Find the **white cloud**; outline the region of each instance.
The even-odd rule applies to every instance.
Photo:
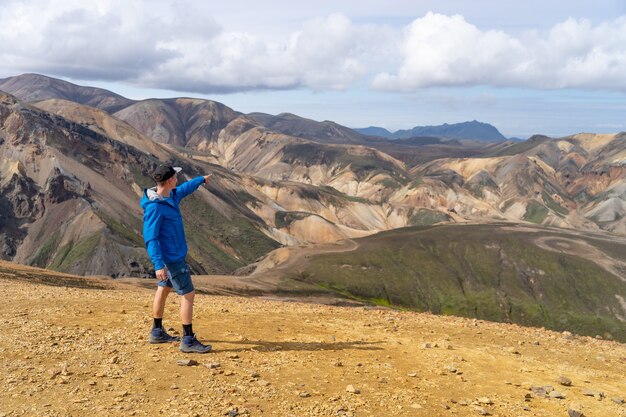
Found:
[[[115,80],[139,77],[145,71],[178,55],[178,51],[162,46],[163,42],[170,41],[175,34],[183,37],[189,30],[188,22],[182,21],[151,7],[149,3],[118,0],[98,0],[87,2],[68,0],[64,1],[10,1],[0,10],[0,66],[6,71],[10,69],[38,72],[87,79],[104,79]],[[218,32],[217,23],[208,21],[204,33]]]
[[[589,21],[569,19],[554,26],[548,33],[528,32],[516,37],[501,31],[483,31],[468,22],[461,16],[451,16],[429,13],[425,17],[415,20],[405,30],[403,49],[404,61],[396,73],[382,72],[375,77],[372,83],[373,87],[380,90],[401,91],[414,91],[421,88],[439,86],[484,85],[499,87],[526,87],[543,89],[569,88],[626,90],[626,24],[626,16],[593,27]]]
[[[383,26],[363,25],[357,26],[340,13],[305,21],[299,30],[279,40],[269,39],[243,31],[226,31],[204,10],[196,8],[193,2],[101,0],[86,2],[76,0],[60,1],[48,0],[10,1],[0,9],[0,70],[4,73],[34,72],[87,80],[123,80],[146,86],[204,93],[270,89],[308,88],[314,90],[345,89],[365,75],[369,52],[381,44],[375,40],[389,37],[390,29]]]
[[[357,85],[372,85],[376,90],[409,92],[435,86],[483,85],[505,87],[607,89],[626,90],[626,16],[594,25],[590,21],[569,19],[545,31],[529,31],[513,34],[498,30],[484,30],[467,21],[463,16],[428,13],[403,29],[380,24],[356,23],[344,14],[337,13],[306,20],[292,10],[289,27],[299,29],[254,32],[254,28],[224,28],[219,21],[219,11],[235,9],[235,5],[223,4],[213,8],[207,3],[189,0],[91,0],[2,0],[0,11],[0,73],[10,75],[25,72],[35,72],[83,80],[124,81],[142,86],[198,93],[213,93],[273,89],[345,90]],[[365,5],[371,15],[375,2],[367,1]],[[274,14],[263,13],[263,19],[271,18]],[[281,25],[279,12],[274,25]]]
[[[181,52],[180,56],[170,60],[147,74],[142,81],[148,84],[188,91],[213,92],[222,92],[261,89],[283,89],[308,88],[314,90],[343,90],[364,76],[368,69],[366,62],[371,59],[370,53],[382,44],[377,40],[389,37],[390,30],[383,27],[355,25],[343,15],[334,14],[324,18],[320,18],[305,22],[301,30],[291,34],[285,41],[268,41],[244,32],[224,32],[203,42],[182,44],[173,42],[168,47]]]

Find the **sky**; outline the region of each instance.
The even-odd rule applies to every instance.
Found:
[[[534,134],[561,136],[582,132],[611,133],[626,131],[626,0],[421,0],[344,0],[300,2],[282,0],[217,2],[185,0],[0,0],[0,78],[35,72],[80,84],[104,88],[133,99],[186,96],[217,100],[240,112],[290,113],[320,121],[331,120],[349,127],[381,126],[393,131],[418,126],[477,120],[495,125],[505,136],[526,138]]]

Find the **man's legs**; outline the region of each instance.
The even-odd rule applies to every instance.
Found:
[[[167,297],[171,291],[172,287],[162,286],[158,286],[154,299],[153,304],[153,317],[157,319],[162,319],[164,311],[166,301]]]
[[[162,343],[179,341],[181,339],[175,336],[171,336],[165,332],[162,326],[162,319],[167,297],[171,291],[171,287],[158,285],[153,304],[153,316],[154,320],[153,327],[150,334],[150,343]]]
[[[181,351],[187,353],[205,353],[211,351],[211,346],[200,343],[196,338],[192,329],[193,307],[195,292],[191,276],[189,267],[184,260],[176,263],[167,264],[167,267],[171,274],[170,280],[176,292],[181,296],[180,313],[183,326],[183,335],[180,346]]]
[[[180,351],[187,353],[206,353],[211,351],[212,347],[209,345],[205,345],[198,341],[195,336],[192,329],[193,305],[195,294],[195,289],[190,292],[183,295],[182,294],[180,310],[183,327],[183,332],[184,332],[180,347]]]
[[[180,309],[181,319],[183,325],[192,325],[193,309],[193,304],[195,296],[195,290],[183,295],[181,299]]]

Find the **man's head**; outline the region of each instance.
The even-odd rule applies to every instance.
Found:
[[[173,178],[175,178],[178,172],[182,171],[182,168],[178,167],[173,167],[169,165],[159,165],[152,174],[152,178],[156,181],[159,186],[163,186],[169,181]]]

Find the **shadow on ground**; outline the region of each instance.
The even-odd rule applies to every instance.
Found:
[[[366,350],[371,351],[384,349],[373,345],[380,344],[384,342],[365,342],[361,341],[347,342],[283,342],[261,341],[238,341],[216,340],[211,340],[211,343],[218,344],[230,344],[239,345],[237,344],[251,345],[248,347],[244,347],[220,349],[214,349],[213,352],[244,352],[248,351],[261,352],[290,351],[324,351],[347,350]]]

